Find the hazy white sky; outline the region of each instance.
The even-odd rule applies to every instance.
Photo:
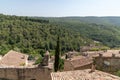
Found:
[[[44,16],[48,17],[53,16],[120,16],[120,0],[0,0],[0,13],[13,15],[30,16]]]

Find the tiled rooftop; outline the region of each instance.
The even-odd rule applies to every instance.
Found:
[[[71,63],[75,68],[78,67],[90,64],[93,62],[92,59],[87,58],[89,57],[79,56],[75,56],[73,59],[72,57],[70,61]]]
[[[114,53],[115,57],[120,57],[120,51],[119,53],[120,50],[107,50],[107,52],[103,52],[99,54],[102,54],[102,57],[112,57]],[[98,54],[98,56],[99,56],[99,55]]]
[[[120,50],[106,50],[108,51],[103,52],[105,51],[90,51],[84,52],[84,54],[88,54],[88,57],[98,57],[100,53],[101,54],[102,54],[103,57],[112,57],[114,53],[115,55],[115,57],[120,57]]]
[[[89,69],[84,69],[86,70],[82,70],[70,71],[62,72],[58,72],[54,73],[56,72],[51,73],[51,76],[52,80],[120,80],[120,77],[115,76],[101,71],[95,70],[95,72],[92,72],[90,73],[91,70]]]
[[[26,61],[28,57],[28,55],[18,52],[11,50],[6,54],[4,55],[0,61],[0,66],[12,66],[10,67],[17,66],[22,66],[20,65],[25,64],[26,66],[27,61]]]

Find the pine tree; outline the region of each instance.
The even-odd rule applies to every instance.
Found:
[[[59,63],[60,59],[60,43],[59,36],[58,36],[56,49],[55,52],[55,56],[54,69],[56,73],[59,69],[59,67],[60,61]]]

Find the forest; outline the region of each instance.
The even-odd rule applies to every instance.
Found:
[[[120,17],[66,17],[54,18],[50,17],[52,18],[44,18],[50,20],[51,23],[57,24],[65,27],[66,28],[76,32],[80,33],[82,37],[86,37],[92,40],[101,42],[102,44],[111,48],[119,48],[120,46],[120,26],[119,21],[120,23]]]
[[[79,51],[81,45],[87,45],[93,42],[92,40],[85,37],[82,37],[80,33],[73,31],[64,27],[64,26],[56,24],[50,23],[49,20],[40,19],[28,17],[17,16],[13,16],[0,14],[0,54],[3,55],[7,53],[8,51],[12,49],[13,50],[25,53],[31,55],[39,55],[43,56],[43,53],[47,50],[49,50],[53,55],[54,53],[54,52],[56,44],[56,40],[59,34],[60,38],[61,48],[61,51],[62,53],[68,51],[75,50]]]
[[[97,45],[107,46],[111,48],[113,48],[120,47],[120,27],[116,25],[106,24],[101,24],[90,22],[86,22],[86,21],[82,19],[82,22],[79,18],[73,18],[63,17],[59,18],[45,17],[25,17],[21,16],[9,15],[0,14],[0,54],[3,55],[7,53],[8,51],[12,49],[13,50],[18,51],[31,55],[39,55],[43,56],[43,53],[47,50],[49,50],[53,56],[56,45],[56,41],[58,36],[60,37],[60,43],[61,53],[74,50],[79,51],[80,51],[80,47],[83,46],[93,44],[95,44],[94,41],[99,41],[99,45],[98,43]]]

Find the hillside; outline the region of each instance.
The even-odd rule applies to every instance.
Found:
[[[93,17],[95,16],[91,17],[93,16],[90,16],[86,17],[62,17],[54,18],[52,17],[47,19],[50,19],[52,23],[53,22],[68,22],[81,23],[79,22],[84,23],[90,23],[101,24],[112,25],[116,26],[120,26],[120,17]]]
[[[65,17],[53,18],[47,17],[49,18],[39,17],[28,17],[12,16],[0,14],[0,54],[5,54],[8,50],[12,49],[17,51],[21,51],[21,52],[30,54],[34,55],[39,54],[43,55],[44,51],[47,50],[51,51],[53,53],[55,49],[56,43],[56,39],[59,34],[60,36],[61,44],[61,48],[62,52],[73,50],[77,50],[78,51],[80,50],[80,46],[92,44],[95,42],[93,41],[97,41],[101,42],[97,45],[104,45],[112,48],[119,47],[120,47],[120,28],[116,23],[119,22],[119,17],[112,17],[116,20],[114,20],[110,23],[110,20],[106,17],[108,19],[95,18],[94,16],[95,19],[88,17]],[[115,25],[112,24],[114,23]]]
[[[116,47],[120,47],[120,27],[118,26],[120,23],[119,23],[120,21],[120,17],[62,17],[58,18],[46,18],[49,19],[51,23],[53,23],[64,26],[65,27],[68,29],[75,30],[73,31],[78,32],[84,37],[88,37],[90,39],[101,42],[102,43],[107,46],[111,47],[112,48]]]
[[[24,53],[33,54],[39,54],[43,55],[44,51],[46,50],[53,51],[55,50],[56,42],[56,40],[59,33],[60,37],[61,43],[61,48],[62,52],[68,51],[71,50],[79,50],[81,45],[86,45],[92,43],[93,41],[88,38],[84,37],[82,37],[80,33],[76,32],[61,25],[50,23],[49,20],[39,19],[35,19],[28,17],[20,17],[16,16],[2,15],[1,13],[0,18],[0,54],[4,54],[11,49],[18,51],[20,51]]]

